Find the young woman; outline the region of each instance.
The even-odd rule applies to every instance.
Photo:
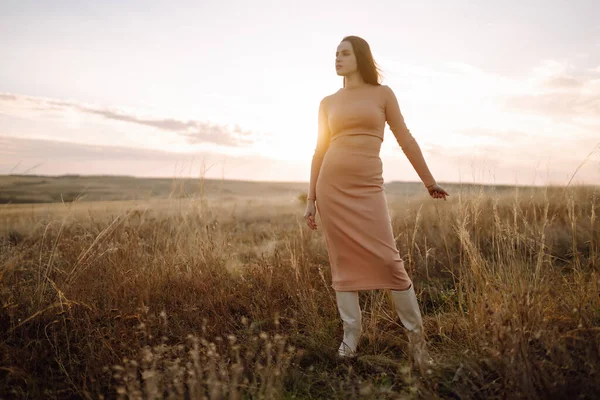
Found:
[[[315,151],[312,158],[307,208],[304,216],[309,227],[315,231],[317,208],[322,222],[331,268],[332,286],[336,292],[337,305],[343,324],[344,336],[337,353],[342,357],[356,356],[356,349],[362,330],[358,290],[390,289],[396,310],[403,325],[408,330],[410,354],[417,367],[422,368],[432,361],[426,350],[422,320],[414,289],[395,244],[386,198],[383,190],[382,163],[379,155],[386,121],[400,146],[432,197],[445,199],[449,194],[437,184],[429,170],[419,146],[406,126],[394,93],[390,87],[379,83],[380,76],[368,43],[359,36],[347,36],[338,45],[336,53],[336,73],[344,78],[343,88],[321,100],[318,115],[318,137]]]

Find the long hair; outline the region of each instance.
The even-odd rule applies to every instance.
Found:
[[[375,61],[372,54],[370,47],[367,41],[360,37],[356,36],[345,36],[342,41],[347,41],[351,43],[356,57],[358,70],[364,82],[375,85],[381,85],[380,81],[382,76],[381,69]],[[343,85],[345,87],[346,80],[344,76]]]

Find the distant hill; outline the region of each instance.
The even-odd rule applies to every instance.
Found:
[[[141,178],[126,176],[82,176],[74,175],[52,176],[17,175],[0,175],[0,203],[43,203],[67,201],[95,201],[128,200],[154,198],[179,198],[205,196],[211,197],[242,196],[281,196],[290,195],[297,196],[307,190],[307,183],[289,182],[257,182],[224,180],[169,178]]]
[[[263,197],[284,196],[297,197],[307,191],[308,182],[263,182],[190,178],[140,178],[128,176],[85,176],[73,175],[51,176],[29,175],[0,175],[0,204],[70,202],[75,200],[86,201],[132,200],[154,198],[186,198],[204,196],[211,198],[221,198],[245,196],[254,197]],[[384,184],[386,194],[403,196],[425,193],[423,185],[419,182],[392,182]],[[515,186],[500,186],[472,184],[442,184],[448,190],[464,189],[491,190],[513,190]]]

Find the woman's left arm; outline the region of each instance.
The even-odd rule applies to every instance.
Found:
[[[385,91],[385,110],[386,120],[390,128],[402,150],[415,170],[426,187],[428,188],[436,184],[436,182],[431,173],[424,158],[420,147],[408,128],[401,113],[397,99],[392,89],[384,84],[382,89]]]

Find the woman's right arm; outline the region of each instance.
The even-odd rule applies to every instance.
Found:
[[[316,200],[316,184],[319,174],[325,153],[329,147],[331,136],[328,121],[326,105],[326,98],[324,98],[320,101],[318,116],[318,134],[316,146],[312,159],[311,165],[309,189],[307,198],[310,200]]]

